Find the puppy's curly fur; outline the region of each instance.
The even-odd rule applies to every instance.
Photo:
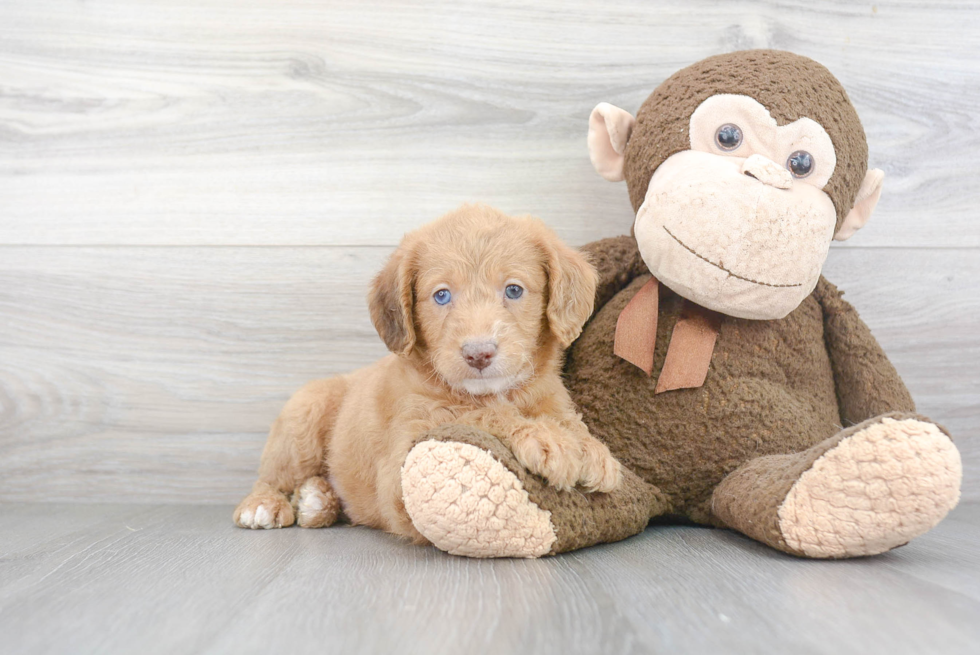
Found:
[[[392,354],[371,366],[341,377],[311,382],[292,397],[273,426],[262,457],[258,482],[234,512],[236,525],[252,528],[286,527],[296,521],[303,527],[320,527],[334,522],[342,509],[351,522],[377,527],[424,544],[402,503],[400,469],[416,437],[437,426],[454,422],[480,427],[504,441],[522,464],[558,488],[610,491],[620,483],[620,466],[604,445],[589,434],[559,378],[562,353],[578,335],[593,309],[597,275],[582,254],[564,245],[541,221],[528,217],[509,217],[488,206],[465,206],[407,235],[373,283],[369,296],[372,320]]]

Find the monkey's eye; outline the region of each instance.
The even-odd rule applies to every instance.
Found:
[[[511,284],[506,286],[505,291],[505,295],[510,299],[515,300],[521,297],[524,291],[522,287],[516,284]]]
[[[439,305],[445,305],[449,303],[451,299],[451,292],[447,289],[442,288],[436,291],[433,296],[434,301]]]
[[[814,159],[810,153],[800,150],[792,153],[789,157],[786,164],[787,169],[791,172],[794,177],[799,178],[803,178],[807,176],[813,171],[814,165]]]
[[[718,147],[726,151],[732,151],[736,149],[741,145],[743,137],[741,129],[737,126],[733,124],[725,124],[718,128],[715,138]]]

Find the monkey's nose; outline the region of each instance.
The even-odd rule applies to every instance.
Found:
[[[741,169],[742,173],[756,179],[765,184],[781,189],[788,189],[792,187],[792,176],[788,170],[765,156],[758,154],[753,154],[744,161]]]
[[[468,365],[480,371],[486,368],[492,363],[497,351],[497,341],[490,339],[474,340],[464,342],[461,348],[461,352],[464,359]]]

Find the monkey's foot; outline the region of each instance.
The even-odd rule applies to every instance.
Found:
[[[550,514],[531,501],[520,480],[488,451],[466,443],[430,440],[419,443],[408,454],[401,473],[404,504],[417,530],[438,548],[455,555],[484,558],[491,557],[539,557],[549,553],[557,538]]]
[[[564,492],[523,467],[509,448],[490,434],[465,425],[447,424],[420,435],[403,464],[401,477],[404,505],[417,530],[439,548],[455,554],[477,557],[536,557],[560,553],[601,543],[617,541],[641,532],[652,516],[666,513],[668,505],[662,493],[626,469],[622,469],[622,482],[610,493],[589,493],[576,489]]]
[[[778,525],[786,544],[792,549],[813,558],[838,558],[878,554],[904,544],[935,526],[958,502],[962,471],[960,455],[948,436],[936,424],[911,418],[883,418],[847,436],[820,456],[795,482],[778,510]]]

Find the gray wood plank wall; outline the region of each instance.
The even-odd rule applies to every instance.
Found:
[[[825,274],[846,291],[886,348],[925,412],[952,429],[966,462],[965,496],[980,499],[980,117],[980,7],[971,2],[705,2],[335,2],[199,0],[192,2],[6,0],[0,7],[0,500],[234,503],[250,484],[268,426],[289,394],[305,381],[366,364],[385,352],[368,319],[363,297],[369,280],[404,232],[466,201],[486,201],[509,212],[539,214],[573,245],[629,231],[631,215],[624,186],[605,183],[590,168],[584,139],[590,108],[603,99],[633,111],[661,80],[688,63],[718,52],[757,47],[790,49],[825,63],[845,84],[865,123],[873,164],[887,173],[885,194],[869,227],[832,251]]]

